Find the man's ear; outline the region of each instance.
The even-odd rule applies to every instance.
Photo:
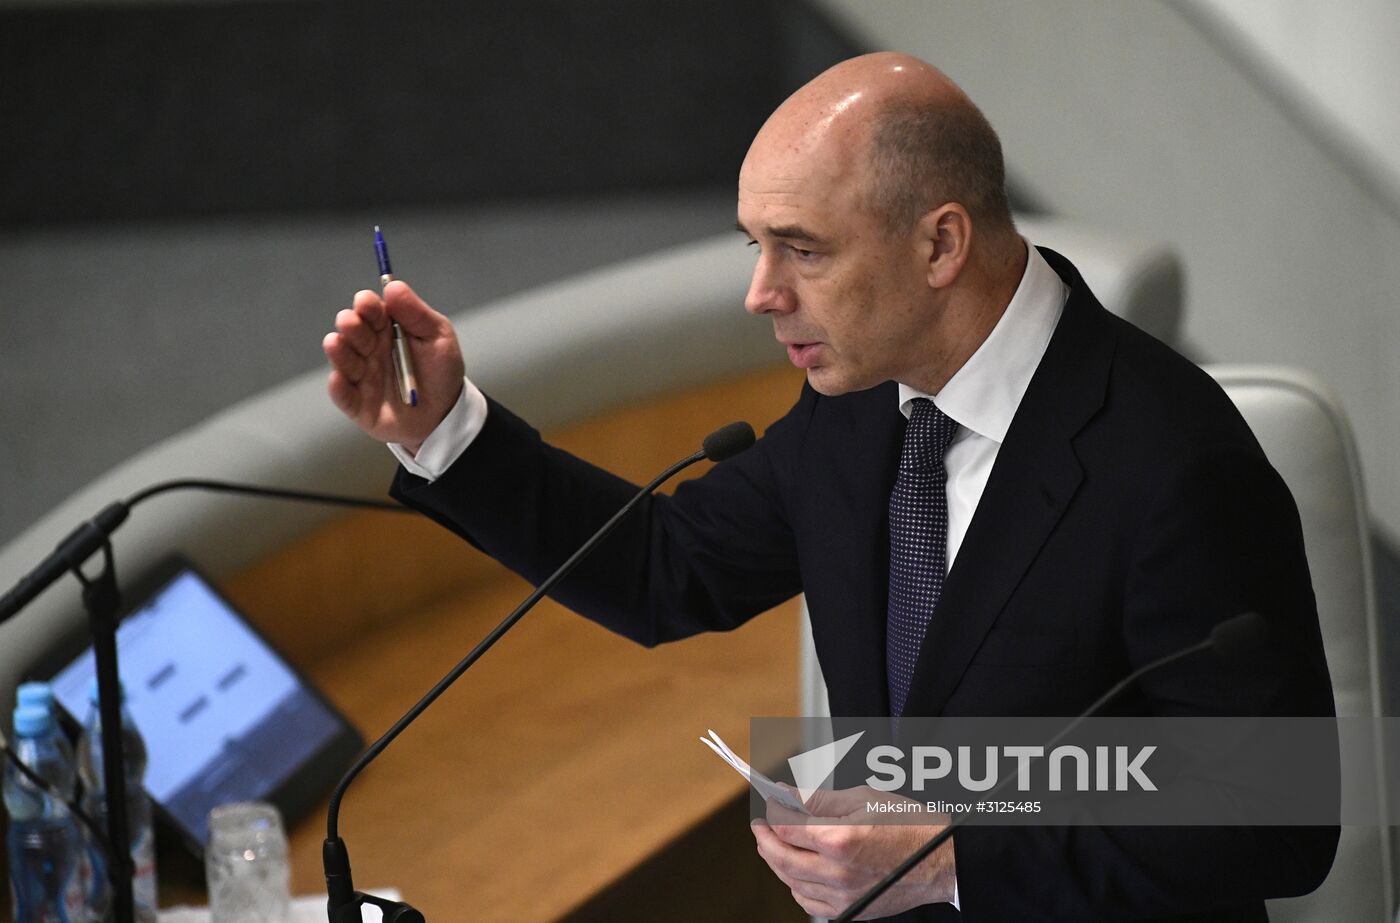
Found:
[[[930,287],[937,289],[948,287],[957,279],[968,259],[973,231],[971,217],[963,206],[955,202],[949,202],[927,212],[918,223],[916,231],[927,257],[927,279]]]

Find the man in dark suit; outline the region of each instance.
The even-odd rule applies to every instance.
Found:
[[[1329,715],[1333,707],[1295,506],[1228,398],[1197,368],[1101,308],[1065,258],[1030,247],[1016,234],[1006,203],[1000,145],[979,111],[947,77],[912,57],[880,53],[837,64],[785,102],[761,129],[739,174],[739,227],[759,249],[746,309],[772,318],[776,335],[809,379],[796,405],[751,449],[639,510],[554,595],[564,603],[644,645],[731,627],[803,591],[835,715],[1074,715],[1133,668],[1198,641],[1225,617],[1259,610],[1306,655],[1285,660],[1267,654],[1243,671],[1202,657],[1151,677],[1118,707],[1120,715]],[[541,580],[634,491],[631,485],[546,445],[530,427],[465,381],[452,328],[400,282],[383,293],[360,292],[326,340],[334,402],[404,461],[394,493],[533,581]],[[984,920],[1077,919],[1263,920],[1263,898],[1310,891],[1327,874],[1336,840],[1335,828],[1016,828],[965,828],[876,904],[871,915]],[[810,825],[776,807],[753,829],[760,853],[808,912],[833,916],[938,828],[926,826]],[[427,405],[408,411],[386,389],[391,315],[411,335]]]

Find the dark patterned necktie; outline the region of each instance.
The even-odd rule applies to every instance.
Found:
[[[925,398],[913,400],[899,465],[899,473],[889,501],[890,563],[886,656],[888,686],[892,716],[899,717],[903,713],[922,640],[940,598],[946,570],[948,518],[944,453],[959,425]]]

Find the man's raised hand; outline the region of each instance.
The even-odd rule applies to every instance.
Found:
[[[336,314],[335,331],[324,337],[323,348],[332,366],[327,391],[334,404],[373,439],[398,443],[414,454],[455,404],[463,387],[464,365],[456,335],[448,319],[424,303],[405,282],[395,280],[387,285],[382,296],[367,289],[356,293],[352,307]],[[399,322],[415,367],[420,394],[415,408],[401,402],[394,378],[391,319]]]

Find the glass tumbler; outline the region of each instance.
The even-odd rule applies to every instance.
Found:
[[[209,815],[209,838],[205,860],[212,923],[286,923],[289,919],[289,871],[287,842],[281,818],[275,806],[260,802],[242,802],[215,807]]]

